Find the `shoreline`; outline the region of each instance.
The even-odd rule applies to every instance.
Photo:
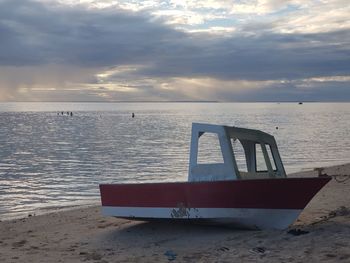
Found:
[[[77,209],[96,206],[100,206],[100,196],[98,195],[95,202],[86,202],[85,200],[80,203],[70,205],[62,206],[55,206],[43,207],[35,209],[31,211],[20,212],[18,216],[14,215],[9,217],[4,217],[5,214],[0,214],[0,222],[15,220],[27,218],[27,217],[38,216],[44,215],[52,213],[61,212]],[[287,177],[294,177],[299,175],[308,176],[317,176],[317,173],[312,170],[316,167],[310,168],[293,169],[290,173],[287,173]],[[325,169],[340,167],[348,165],[349,163],[344,164],[335,162],[329,166],[325,166]]]
[[[231,262],[235,261],[242,262],[256,261],[263,262],[303,262],[307,261],[316,262],[320,261],[333,262],[350,262],[350,205],[350,179],[340,183],[333,179],[317,194],[304,210],[295,223],[287,230],[270,230],[256,231],[236,229],[220,226],[212,226],[174,222],[144,222],[106,217],[101,216],[99,206],[80,207],[62,211],[61,209],[41,215],[18,219],[0,221],[0,256],[1,262],[97,262],[101,263],[112,262],[167,262],[171,261],[186,262]],[[331,175],[345,175],[350,176],[350,163],[325,168],[324,173]],[[291,177],[300,176],[317,176],[317,171],[304,171],[290,174]],[[302,229],[303,235],[296,236],[288,233],[288,230]]]
[[[25,218],[43,216],[53,213],[58,213],[68,211],[93,207],[98,207],[100,204],[100,200],[97,199],[95,203],[89,203],[75,204],[64,206],[44,207],[39,209],[35,209],[29,212],[22,212],[21,215],[16,216],[16,215],[9,217],[5,217],[0,219],[0,222],[4,222],[9,221],[27,219]],[[23,215],[26,214],[26,216]]]

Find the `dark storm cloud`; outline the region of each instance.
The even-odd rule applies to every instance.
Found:
[[[167,50],[176,48],[176,41],[182,38],[184,34],[149,21],[150,18],[138,13],[134,13],[118,10],[91,10],[83,8],[60,6],[49,7],[39,2],[16,0],[0,1],[0,35],[1,41],[0,65],[28,65],[42,63],[67,63],[85,66],[107,66],[125,64],[142,63],[146,62],[156,54],[164,52],[163,45]],[[182,44],[183,49],[187,44]]]
[[[349,60],[350,54],[349,48],[350,36],[349,30],[325,33],[305,34],[278,34],[268,33],[260,34],[258,26],[254,25],[256,31],[248,36],[243,33],[224,38],[207,34],[192,34],[179,31],[159,22],[154,22],[149,14],[115,9],[104,9],[100,10],[58,5],[48,6],[40,2],[17,0],[0,0],[0,65],[7,66],[58,64],[65,64],[96,68],[135,64],[145,66],[131,74],[129,78],[146,77],[162,78],[175,77],[212,77],[225,80],[256,80],[297,79],[318,76],[345,75],[349,74],[350,64]]]
[[[246,37],[242,36],[229,38],[207,46],[197,52],[168,59],[162,59],[158,60],[156,65],[153,69],[147,68],[144,73],[145,75],[182,76],[210,76],[223,79],[269,80],[274,79],[292,79],[307,78],[313,76],[319,76],[342,75],[349,73],[350,63],[350,49],[347,47],[350,42],[349,31],[337,31],[339,32],[297,35],[290,35],[286,36],[273,34],[266,34],[255,37]],[[332,40],[341,40],[346,43],[332,43]],[[204,36],[201,42],[205,42]],[[317,42],[316,46],[313,42]]]

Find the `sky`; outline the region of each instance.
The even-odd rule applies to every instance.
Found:
[[[240,101],[350,101],[350,0],[242,0],[224,1],[167,0],[161,1],[111,0],[0,0],[0,101]]]

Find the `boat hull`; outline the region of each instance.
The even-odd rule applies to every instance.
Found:
[[[301,212],[313,197],[331,178],[291,178],[275,179],[241,180],[205,182],[154,183],[142,184],[101,184],[100,189],[103,215],[143,220],[162,219],[206,221],[237,225],[251,228],[268,229],[284,229],[294,222]]]

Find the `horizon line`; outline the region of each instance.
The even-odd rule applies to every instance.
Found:
[[[257,101],[230,101],[208,100],[181,100],[167,101],[149,100],[145,100],[135,101],[131,100],[117,101],[57,101],[53,100],[51,101],[47,100],[49,101],[0,101],[0,103],[321,103],[319,102],[326,103],[349,103],[350,101],[350,100],[328,100],[330,101],[324,100],[289,100],[281,101],[275,100],[267,101],[269,100],[263,101],[265,100]]]

